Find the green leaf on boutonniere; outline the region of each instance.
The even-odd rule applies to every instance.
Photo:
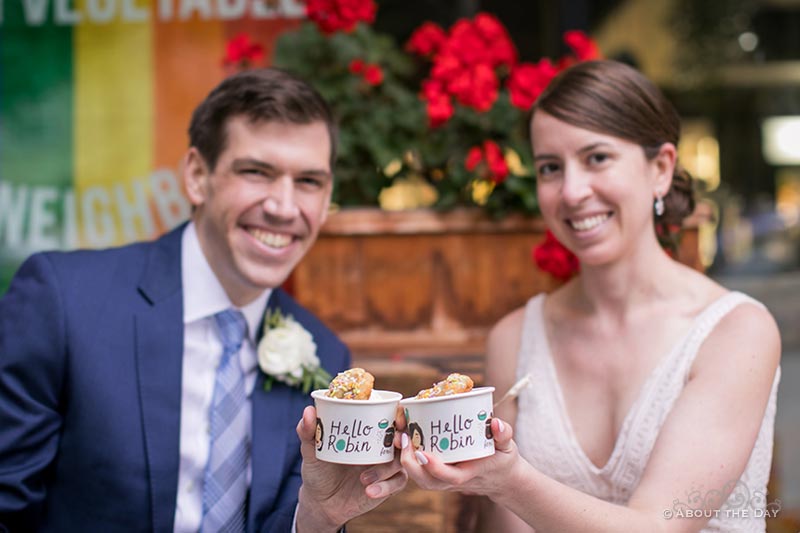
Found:
[[[302,389],[304,393],[309,393],[313,390],[328,388],[332,377],[330,374],[321,367],[318,367],[314,369],[304,368],[303,374]]]
[[[258,364],[265,375],[264,390],[269,392],[276,380],[308,393],[314,388],[327,388],[332,377],[320,366],[320,361],[316,354],[317,348],[311,333],[290,315],[284,315],[279,309],[266,311],[264,322],[264,335],[257,345]]]
[[[313,377],[313,389],[319,389],[328,388],[332,379],[332,376],[320,367],[318,368]]]
[[[285,318],[280,309],[268,309],[265,315],[264,322],[267,330],[281,327],[287,319],[292,319],[291,315]]]

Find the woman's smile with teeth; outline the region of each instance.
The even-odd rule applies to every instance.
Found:
[[[610,217],[610,213],[606,213],[575,220],[573,219],[567,219],[571,227],[579,231],[586,231],[594,228],[605,222]]]
[[[256,228],[249,228],[248,231],[255,239],[264,244],[273,248],[283,248],[287,246],[291,243],[292,237],[288,235],[275,233],[270,232]]]

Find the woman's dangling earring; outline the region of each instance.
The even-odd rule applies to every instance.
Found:
[[[663,199],[660,195],[655,198],[654,204],[654,211],[656,216],[659,217],[663,215],[665,211],[665,207]]]

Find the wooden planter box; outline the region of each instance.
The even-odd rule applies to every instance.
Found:
[[[512,215],[499,221],[490,220],[479,210],[463,209],[442,213],[429,210],[390,212],[373,209],[351,209],[332,214],[314,247],[294,271],[293,290],[299,302],[312,310],[350,346],[356,358],[417,357],[482,354],[488,331],[500,318],[539,292],[552,290],[559,284],[552,276],[539,270],[531,260],[531,249],[544,238],[545,226],[540,219]],[[697,264],[697,231],[688,230],[682,242],[681,260],[693,266]]]

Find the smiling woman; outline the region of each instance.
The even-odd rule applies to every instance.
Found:
[[[589,131],[597,132],[638,145],[643,150],[647,161],[654,161],[664,148],[666,143],[677,146],[680,134],[680,118],[671,103],[666,100],[656,86],[651,83],[636,84],[625,78],[632,69],[620,63],[608,62],[593,62],[595,68],[575,69],[570,77],[562,80],[558,91],[554,94],[553,89],[547,90],[536,103],[535,109],[573,126]],[[657,215],[657,223],[679,223],[693,212],[694,204],[690,175],[675,161],[676,156],[671,153],[673,173],[666,189],[657,194],[655,200],[661,199],[664,206]],[[612,155],[601,150],[592,151],[593,145],[581,147],[588,158],[599,164]],[[591,86],[591,90],[583,90],[585,85]]]
[[[629,68],[620,63],[599,63],[606,68],[586,68],[563,80],[557,92],[546,91],[535,106],[537,112],[531,127],[538,172],[538,193],[542,210],[552,205],[552,195],[559,195],[563,201],[557,218],[567,222],[555,224],[552,228],[558,239],[574,239],[574,246],[588,246],[599,231],[594,229],[608,224],[648,233],[653,219],[659,233],[667,234],[694,210],[691,177],[678,164],[676,151],[680,130],[680,119],[674,108],[651,82],[637,85],[626,79]],[[560,127],[570,138],[566,140],[551,134],[553,128]],[[658,252],[647,248],[640,248],[636,248],[642,255]],[[615,202],[629,206],[624,210],[611,208]],[[587,202],[595,189],[603,192]],[[642,178],[627,182],[627,176],[638,176]],[[565,148],[575,150],[568,154],[563,153]],[[592,261],[591,254],[581,259]],[[584,90],[584,85],[592,86],[592,90]],[[606,198],[608,203],[600,202],[599,198]]]
[[[453,490],[488,495],[496,505],[491,528],[506,531],[622,531],[763,531],[779,369],[780,341],[774,321],[764,305],[741,293],[731,292],[668,256],[658,244],[655,223],[682,219],[692,205],[686,178],[677,165],[678,115],[656,87],[631,67],[608,60],[577,64],[556,77],[534,106],[531,131],[539,178],[537,185],[542,216],[550,229],[581,261],[581,274],[548,295],[538,295],[500,321],[488,338],[486,383],[504,392],[520,377],[532,375],[536,384],[522,391],[516,401],[497,406],[492,427],[497,454],[461,465],[444,465],[431,453],[403,449],[402,460],[411,478],[424,488]],[[700,486],[707,491],[694,521],[672,520],[665,513]],[[752,514],[732,513],[745,493],[756,496],[745,503],[760,510]]]
[[[579,256],[583,265],[598,265],[614,259],[621,253],[638,253],[645,259],[651,254],[660,253],[653,229],[653,204],[661,200],[669,186],[676,155],[675,145],[663,143],[657,152],[649,161],[639,144],[574,126],[556,118],[544,111],[536,113],[532,126],[532,135],[538,168],[538,195],[543,216],[550,221],[549,226],[559,240]],[[606,238],[609,231],[616,231],[620,239],[614,240]]]

